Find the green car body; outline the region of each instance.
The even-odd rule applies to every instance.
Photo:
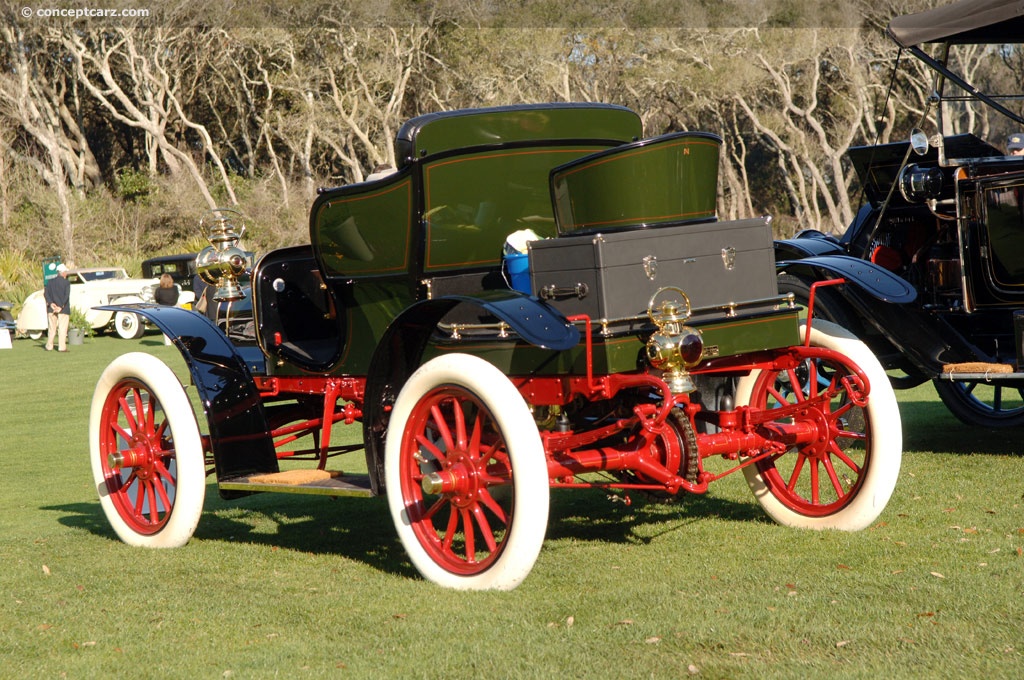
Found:
[[[640,117],[625,107],[596,104],[546,104],[426,114],[406,122],[396,137],[397,168],[382,179],[322,190],[309,213],[312,253],[327,299],[315,307],[332,321],[315,337],[284,337],[277,343],[268,341],[280,325],[305,328],[305,324],[270,321],[262,334],[264,351],[282,359],[268,364],[268,373],[285,375],[307,372],[365,376],[380,339],[398,316],[413,304],[454,294],[470,296],[509,289],[502,267],[503,246],[509,233],[528,228],[543,237],[714,221],[719,139],[709,133],[680,133],[643,141]],[[521,339],[502,342],[458,334],[458,351],[478,353],[515,374],[584,371],[582,345],[560,358]],[[757,333],[736,331],[735,319],[724,318],[701,325],[721,355],[788,345],[796,341],[796,314],[769,315],[757,321]],[[593,346],[596,368],[606,373],[635,370],[643,339],[632,328],[626,333],[604,333]],[[432,336],[430,353],[444,353],[451,339]],[[265,282],[256,288],[257,307],[271,290]],[[320,351],[289,353],[289,348],[314,343]],[[274,314],[289,314],[282,304]]]

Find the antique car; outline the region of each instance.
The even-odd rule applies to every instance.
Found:
[[[934,80],[921,126],[933,118],[936,129],[931,135],[916,129],[907,141],[852,148],[848,154],[859,175],[866,202],[840,239],[811,230],[776,245],[781,291],[791,292],[806,305],[813,283],[841,274],[849,283],[819,292],[813,314],[840,324],[862,338],[891,373],[896,388],[916,386],[930,379],[950,413],[971,426],[998,427],[1024,424],[1024,158],[961,129],[971,120],[979,120],[978,107],[987,107],[993,116],[989,129],[1001,131],[997,145],[1024,128],[1020,94],[994,94],[956,70],[956,50],[967,49],[998,62],[1020,54],[1020,45],[1006,45],[1024,41],[1024,21],[1019,2],[964,1],[892,20],[887,31],[895,42],[933,70]],[[975,75],[982,78],[987,69],[975,67]],[[1019,71],[1012,81],[1020,86]]]
[[[231,338],[205,317],[179,309],[140,305],[106,307],[145,315],[176,343],[186,362],[198,410],[173,372],[153,354],[131,353],[115,359],[101,375],[94,394],[89,432],[94,479],[103,511],[119,537],[131,545],[174,548],[189,541],[201,516],[208,473],[226,500],[259,492],[385,497],[398,535],[416,569],[431,582],[457,589],[512,589],[529,573],[542,547],[548,519],[550,489],[599,489],[623,498],[703,493],[721,477],[741,472],[764,510],[781,525],[859,530],[877,520],[895,487],[903,449],[899,410],[881,366],[862,342],[828,321],[802,326],[793,297],[777,294],[769,218],[717,222],[715,208],[720,137],[699,131],[644,138],[639,116],[625,107],[595,104],[544,104],[431,113],[408,120],[396,134],[397,171],[378,179],[320,191],[309,216],[310,243],[264,253],[250,274],[254,330],[251,340]],[[197,258],[198,269],[222,301],[245,294],[236,278],[247,273],[236,216],[216,212],[204,219],[210,244]],[[503,261],[504,242],[527,227],[540,238],[528,243],[528,291],[513,289]],[[360,444],[337,443],[344,426],[360,427]]]
[[[94,331],[114,330],[120,338],[131,339],[141,338],[146,329],[145,318],[131,312],[102,309],[103,305],[114,303],[152,302],[154,290],[160,279],[131,279],[125,270],[119,267],[72,269],[68,275],[71,291],[71,305],[83,312]],[[47,318],[44,297],[45,292],[41,289],[30,294],[25,300],[16,322],[17,332],[36,340],[47,332]],[[183,292],[179,298],[179,306],[191,303],[191,293]]]
[[[145,260],[141,263],[142,275],[147,278],[158,278],[165,273],[171,276],[175,283],[183,291],[193,291],[193,280],[196,273],[196,252],[190,253],[156,256]]]

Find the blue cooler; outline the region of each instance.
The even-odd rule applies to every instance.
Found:
[[[529,257],[527,253],[504,253],[504,262],[508,275],[509,282],[512,289],[528,294],[532,293],[530,280]]]

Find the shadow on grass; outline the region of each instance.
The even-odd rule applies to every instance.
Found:
[[[225,502],[209,489],[205,505],[193,540],[255,544],[315,555],[335,555],[366,563],[386,573],[407,576],[416,576],[397,537],[384,498],[370,499],[336,498],[266,494]],[[61,514],[57,521],[66,526],[87,531],[95,535],[119,541],[97,502],[46,506],[40,509]]]
[[[627,505],[621,492],[613,496],[602,490],[563,490],[553,491],[547,535],[549,539],[567,538],[629,544],[647,544],[663,535],[680,530],[693,523],[712,518],[741,522],[770,522],[753,498],[747,503],[740,503],[708,495],[684,494],[668,499],[653,499],[640,492],[631,492],[628,496],[631,503]],[[658,531],[652,532],[648,529],[652,525],[664,525]]]
[[[385,573],[414,577],[418,573],[411,565],[397,536],[384,498],[334,498],[279,494],[260,494],[229,502],[223,501],[210,488],[195,536],[198,540],[256,544],[316,555],[336,555],[363,562]],[[554,490],[547,531],[547,539],[571,538],[576,540],[632,544],[646,544],[665,534],[680,530],[693,523],[710,517],[743,522],[768,522],[756,502],[740,503],[702,495],[685,495],[670,502],[648,500],[640,493],[630,494],[632,504],[609,500],[607,492],[598,490]],[[97,502],[44,506],[42,510],[61,514],[57,521],[64,525],[115,541],[119,541]],[[651,525],[664,525],[652,533]]]
[[[967,425],[960,422],[939,402],[917,401],[905,401],[900,403],[900,410],[903,427],[903,443],[905,451],[931,451],[957,455],[985,454],[1008,455],[1020,455],[1024,450],[1024,428],[994,429]]]

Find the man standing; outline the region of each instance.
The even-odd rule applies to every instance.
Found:
[[[54,335],[58,334],[58,348],[60,352],[66,352],[70,315],[70,284],[67,279],[69,269],[62,263],[56,267],[57,274],[44,285],[44,298],[47,309],[48,325],[48,332],[45,350],[51,352],[54,348]]]

